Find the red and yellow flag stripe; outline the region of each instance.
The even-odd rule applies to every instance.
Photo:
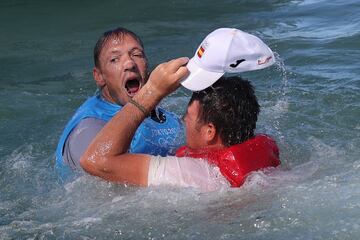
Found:
[[[197,52],[198,57],[201,58],[205,50],[202,46],[201,46]]]

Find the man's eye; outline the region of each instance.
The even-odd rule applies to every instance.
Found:
[[[110,61],[112,62],[116,62],[120,59],[118,57],[114,57],[113,59],[112,57]]]
[[[134,52],[132,55],[135,57],[143,58],[144,56],[145,55],[141,52]]]

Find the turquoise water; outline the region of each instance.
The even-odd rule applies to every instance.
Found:
[[[0,164],[0,239],[358,239],[360,235],[360,68],[360,2],[356,0],[342,1],[280,1],[189,1],[185,0],[163,1],[31,1],[15,1],[0,2]],[[76,108],[96,90],[91,74],[92,64],[92,49],[99,35],[106,30],[118,26],[124,26],[138,33],[143,39],[151,67],[174,57],[192,56],[197,46],[208,33],[219,27],[235,27],[259,36],[278,54],[277,66],[257,72],[242,74],[255,85],[262,108],[257,131],[272,134],[280,145],[283,168],[271,173],[254,173],[243,188],[203,194],[192,189],[156,188],[144,189],[112,184],[85,175],[66,185],[59,184],[53,171],[55,147],[63,127]],[[183,88],[163,101],[162,105],[179,114],[183,113],[190,93]]]

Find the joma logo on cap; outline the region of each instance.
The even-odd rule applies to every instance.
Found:
[[[236,60],[236,63],[234,63],[230,64],[230,67],[235,68],[241,63],[244,61],[247,61],[244,59],[239,59],[241,60]]]

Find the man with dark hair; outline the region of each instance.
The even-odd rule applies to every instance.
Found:
[[[132,99],[145,84],[148,77],[147,69],[148,65],[142,42],[136,34],[124,28],[117,28],[103,34],[96,43],[94,50],[94,61],[93,76],[99,90],[95,95],[84,102],[79,108],[68,123],[65,128],[60,139],[56,152],[56,169],[62,179],[66,180],[73,176],[73,170],[82,170],[79,162],[81,156],[90,143],[97,134],[116,113],[121,110],[124,105],[132,101]],[[148,115],[132,139],[131,145],[128,151],[136,153],[146,153],[160,155],[173,155],[180,144],[178,140],[183,134],[183,128],[180,119],[174,114],[160,108],[154,108]]]
[[[189,60],[185,58],[180,58],[160,65],[153,71],[146,85],[134,96],[133,100],[137,104],[126,104],[121,112],[120,110],[100,132],[85,152],[80,161],[82,167],[89,173],[110,181],[133,184],[142,186],[161,185],[173,185],[187,187],[197,187],[204,191],[214,190],[222,186],[241,186],[250,172],[269,167],[274,167],[280,165],[278,148],[272,139],[264,135],[254,136],[259,106],[253,88],[249,82],[237,77],[223,77],[214,84],[202,91],[194,92],[187,109],[184,119],[186,130],[186,145],[177,151],[177,157],[165,157],[142,154],[132,154],[127,151],[133,134],[149,112],[166,96],[178,88],[181,80],[188,74],[188,69],[183,65]]]
[[[249,81],[233,76],[235,77],[221,78],[210,87],[209,87],[204,90],[194,92],[189,102],[190,106],[194,101],[198,101],[200,105],[200,111],[198,120],[200,124],[209,123],[213,123],[225,146],[229,146],[241,143],[249,139],[254,136],[254,131],[256,127],[257,117],[260,111],[260,107],[256,98],[253,87]]]

